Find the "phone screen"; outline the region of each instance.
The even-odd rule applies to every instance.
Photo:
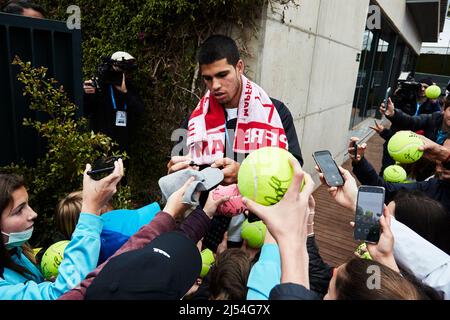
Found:
[[[321,171],[324,175],[326,182],[329,186],[343,186],[344,182],[339,170],[329,151],[318,151],[313,154],[313,158],[314,158]]]
[[[380,235],[380,225],[379,220],[383,213],[385,191],[383,187],[360,186],[357,199],[357,207],[355,215],[355,223],[354,236],[355,240],[361,240],[374,243],[378,242]]]

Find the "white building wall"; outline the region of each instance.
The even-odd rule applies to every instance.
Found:
[[[353,99],[359,64],[356,58],[361,49],[368,10],[369,0],[301,0],[299,5],[270,5],[266,8],[259,35],[248,46],[253,55],[246,60],[250,70],[249,75],[265,89],[269,95],[282,101],[287,105],[293,116],[305,163],[304,167],[307,172],[315,174],[312,156],[313,151],[329,149],[338,163],[342,163],[346,149]]]
[[[374,0],[382,9],[385,14],[397,30],[397,31],[406,41],[413,49],[419,55],[422,43],[422,42],[414,21],[412,17],[406,7],[406,0]]]

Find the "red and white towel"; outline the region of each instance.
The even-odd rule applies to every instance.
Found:
[[[288,143],[285,131],[280,117],[275,107],[267,94],[257,85],[249,80],[245,76],[241,76],[242,82],[242,92],[238,108],[237,124],[233,146],[233,151],[237,153],[247,153],[268,146],[276,146],[281,148],[288,149]],[[191,157],[196,164],[211,164],[217,159],[223,158],[225,146],[225,126],[226,120],[223,108],[208,91],[200,101],[198,105],[191,115],[188,124],[188,133],[187,144],[189,148]]]

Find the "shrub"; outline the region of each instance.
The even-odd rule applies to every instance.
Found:
[[[30,203],[39,215],[36,221],[36,230],[33,235],[32,243],[36,245],[50,245],[56,230],[53,218],[56,205],[59,199],[71,192],[82,188],[82,176],[86,163],[91,163],[99,157],[108,155],[115,144],[106,135],[93,133],[87,129],[87,120],[83,118],[75,118],[77,106],[68,99],[62,87],[53,78],[47,79],[47,69],[43,67],[33,68],[30,62],[24,63],[17,56],[13,63],[20,67],[18,78],[24,85],[23,93],[29,100],[31,109],[40,113],[40,118],[48,119],[43,121],[24,119],[23,125],[33,127],[45,140],[47,152],[43,158],[37,160],[36,167],[29,167],[19,164],[15,164],[2,168],[2,172],[16,173],[24,176],[30,197]],[[117,198],[121,201],[115,205],[122,208],[129,208],[129,187],[120,187]]]

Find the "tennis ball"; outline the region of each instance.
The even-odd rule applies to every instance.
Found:
[[[243,239],[247,240],[248,246],[252,248],[259,248],[263,246],[267,228],[262,221],[257,221],[251,223],[246,219],[242,226],[241,235]]]
[[[419,151],[418,148],[424,144],[420,136],[415,133],[411,131],[399,131],[389,140],[387,149],[391,157],[396,161],[406,164],[413,163],[419,160],[423,156],[423,151]]]
[[[42,257],[41,264],[41,270],[43,275],[45,279],[50,279],[53,275],[54,277],[58,276],[58,270],[59,266],[63,259],[64,255],[65,248],[66,248],[70,241],[68,240],[64,240],[55,243],[47,249]]]
[[[367,247],[366,243],[361,243],[363,244],[359,245],[355,252],[360,258],[368,260],[372,260],[372,258],[368,250],[367,251]]]
[[[435,85],[432,85],[428,87],[425,92],[427,98],[432,99],[437,99],[441,94],[441,90],[439,86]]]
[[[200,277],[205,277],[209,272],[212,265],[214,264],[215,260],[213,253],[210,249],[205,249],[201,252],[202,266]]]
[[[383,173],[383,177],[386,182],[399,183],[401,183],[405,181],[407,177],[407,173],[406,172],[401,166],[397,165],[392,165],[385,168],[385,169]]]
[[[289,163],[289,159],[294,157],[287,151],[277,147],[265,147],[251,152],[241,164],[238,174],[238,188],[241,195],[263,205],[269,206],[275,204],[281,200],[289,187],[293,176],[293,171]],[[303,180],[300,192],[305,184]]]

